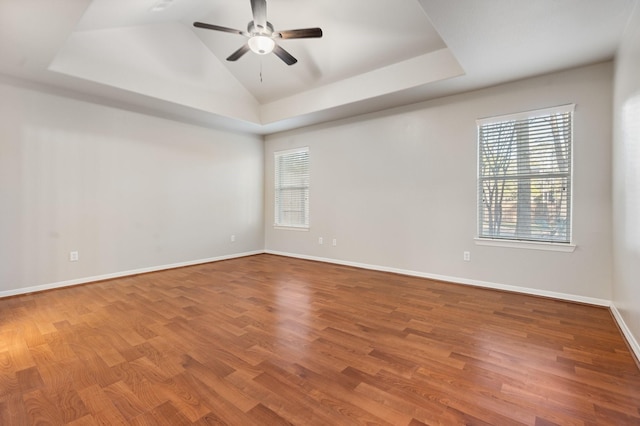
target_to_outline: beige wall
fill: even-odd
[[[640,275],[640,77],[640,7],[636,8],[616,57],[614,118],[613,193],[613,220],[614,271],[613,302],[628,328],[627,335],[632,334],[636,337],[633,344],[637,353],[640,357]]]
[[[0,83],[0,296],[18,292],[22,289],[79,279],[212,258],[263,249],[263,142],[261,137],[212,130]],[[71,250],[79,251],[80,261],[70,263],[68,257]],[[236,234],[236,243],[230,243],[230,234]]]
[[[512,83],[389,111],[268,136],[265,147],[265,245],[271,251],[420,273],[468,283],[493,284],[504,287],[533,289],[542,294],[574,295],[577,300],[610,300],[612,273],[611,240],[611,166],[612,63],[605,63]],[[574,157],[574,201],[573,232],[576,250],[572,253],[480,246],[475,245],[476,227],[476,119],[486,117],[560,105],[575,102]],[[281,230],[273,228],[273,151],[309,145],[311,163],[310,232]],[[463,262],[463,251],[471,251],[471,262]],[[324,245],[318,245],[318,237],[323,237]],[[337,247],[331,244],[333,238],[337,239]]]

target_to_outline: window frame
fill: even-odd
[[[310,226],[310,205],[309,201],[310,183],[310,151],[308,146],[278,151],[274,151],[273,155],[274,163],[274,223],[274,229],[278,229],[304,231],[308,231]],[[280,207],[281,206],[279,194],[283,186],[281,182],[282,175],[279,171],[279,158],[290,155],[298,155],[303,153],[307,153],[306,170],[306,175],[307,185],[299,188],[307,191],[303,201],[303,209],[302,214],[304,219],[304,223],[295,223],[282,221]]]
[[[574,193],[573,189],[574,161],[574,126],[575,104],[568,104],[558,106],[484,118],[476,120],[477,128],[477,153],[476,158],[477,162],[476,185],[476,220],[477,224],[475,242],[478,245],[533,249],[571,252],[575,250],[573,227],[573,215]],[[567,218],[568,222],[567,231],[569,241],[556,241],[552,239],[544,240],[538,239],[510,238],[506,236],[497,236],[483,235],[483,217],[484,207],[481,186],[483,179],[487,176],[481,176],[482,170],[482,149],[481,130],[482,126],[515,121],[520,121],[558,114],[566,114],[569,113],[569,139],[569,170],[567,176],[569,182],[568,189],[569,197],[567,205]],[[512,180],[518,181],[516,174]]]

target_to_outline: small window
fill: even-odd
[[[275,165],[275,226],[299,228],[309,228],[309,152],[308,147],[294,149],[274,153]]]
[[[571,243],[572,125],[574,104],[524,113],[478,120],[478,238],[559,243]]]

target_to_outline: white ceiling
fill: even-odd
[[[198,21],[244,30],[251,19],[250,0],[174,0],[164,11],[151,11],[157,0],[0,0],[0,80],[127,108],[202,124],[264,134],[324,121],[369,112],[612,58],[637,0],[547,0],[525,1],[503,0],[268,0],[267,17],[277,30],[322,27],[325,36],[318,39],[282,40],[278,43],[300,61],[289,67],[274,55],[259,56],[250,52],[234,63],[224,59],[247,41],[240,35],[194,28],[191,23]]]

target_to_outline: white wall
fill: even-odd
[[[637,6],[628,27],[616,57],[614,118],[613,193],[613,221],[614,271],[613,302],[635,340],[634,344],[636,353],[640,356],[640,287],[640,63],[640,7]]]
[[[610,300],[612,273],[611,242],[611,166],[612,63],[604,63],[445,98],[403,108],[269,136],[265,145],[265,242],[266,250],[442,276],[464,282],[481,282],[577,296],[584,299]],[[574,206],[573,231],[576,250],[571,253],[479,246],[474,243],[476,232],[476,119],[485,117],[560,105],[575,102],[574,157]],[[311,159],[310,232],[273,229],[273,151],[309,145]],[[463,262],[463,251],[471,251],[471,262]],[[330,243],[335,236],[338,244],[334,248]],[[318,245],[319,236],[324,237],[325,244]]]
[[[263,217],[263,142],[261,137],[212,130],[0,83],[0,296],[19,292],[23,289],[92,277],[259,250],[264,246]],[[71,250],[79,251],[80,261],[70,263],[68,257]],[[237,242],[230,243],[230,234],[236,234]]]

